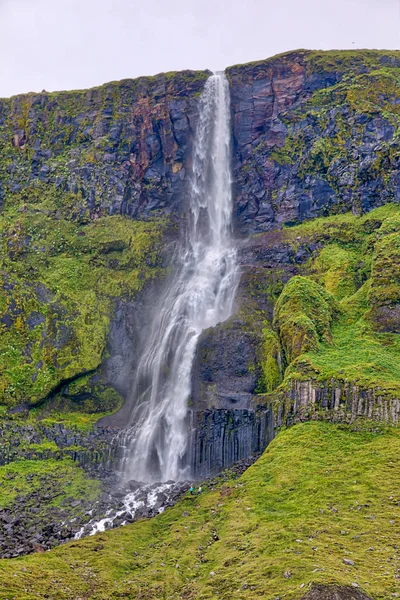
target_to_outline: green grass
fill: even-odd
[[[30,410],[28,421],[34,424],[39,420],[42,425],[47,426],[51,426],[55,424],[60,424],[70,428],[76,428],[81,431],[90,431],[99,419],[111,413],[105,412],[101,413],[97,412],[92,413],[78,412],[69,412],[65,413],[54,410],[47,410],[46,405],[43,407],[35,408]]]
[[[266,59],[240,64],[230,66],[227,70],[228,76],[232,70],[242,70],[253,69],[257,66],[267,68],[276,61],[292,63],[295,58],[299,58],[304,61],[309,72],[332,71],[338,72],[349,70],[355,70],[366,67],[378,69],[382,64],[382,60],[386,57],[393,58],[400,61],[400,51],[396,50],[330,50],[326,51],[318,50],[297,49],[275,55]]]
[[[367,234],[373,231],[372,225],[377,222],[382,226],[382,230],[386,231],[386,225],[381,225],[386,219],[397,228],[397,223],[400,212],[399,204],[389,203],[363,215],[359,216],[349,213],[338,214],[307,220],[302,223],[292,227],[286,227],[284,230],[284,237],[288,242],[295,243],[298,237],[304,238],[310,241],[319,242],[324,242],[335,241],[346,247],[350,246],[359,245],[365,238]]]
[[[331,328],[339,313],[339,307],[333,296],[320,285],[306,277],[296,276],[287,283],[280,296],[274,308],[274,325],[278,331],[287,361],[291,362],[300,355],[313,349],[318,350],[321,341],[331,342]]]
[[[43,479],[50,483],[55,491],[55,497],[51,499],[51,504],[57,505],[65,498],[96,500],[100,489],[100,482],[88,477],[84,470],[71,460],[67,459],[60,460],[49,459],[45,460],[19,460],[4,466],[0,466],[0,507],[12,507],[17,496],[29,495],[36,489],[40,490],[43,485]],[[45,512],[46,507],[42,505],[38,507]],[[38,450],[45,449],[37,445]],[[30,447],[34,450],[34,444]]]
[[[306,374],[316,377],[320,380],[329,380],[333,378],[346,379],[367,389],[376,387],[380,387],[384,395],[400,396],[400,336],[396,334],[380,334],[374,331],[371,323],[365,317],[368,307],[367,298],[370,284],[368,281],[357,293],[341,302],[342,314],[337,324],[332,326],[332,344],[321,344],[318,352],[304,354],[291,365],[287,374],[291,377],[296,377],[296,373],[302,377]]]
[[[296,600],[302,597],[312,582],[347,584],[357,583],[376,600],[385,600],[398,590],[400,561],[398,552],[400,509],[400,431],[396,429],[375,433],[351,431],[348,427],[314,422],[299,425],[280,433],[260,459],[238,480],[232,481],[197,498],[184,498],[175,506],[156,518],[65,545],[50,552],[14,560],[0,560],[0,598],[24,600],[55,598],[62,600],[127,598],[158,599],[167,598],[204,599],[225,598],[273,600],[278,597]],[[345,566],[343,558],[354,560],[355,567]],[[289,580],[284,577],[286,571],[292,572]]]

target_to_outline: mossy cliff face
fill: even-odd
[[[399,167],[400,163],[399,129],[400,119],[400,52],[358,51],[319,52],[297,51],[255,63],[231,67],[227,71],[231,83],[234,147],[234,175],[236,195],[236,218],[238,231],[245,233],[268,230],[284,223],[298,222],[311,217],[352,210],[357,213],[400,199]]]
[[[71,210],[71,216],[122,214],[138,217],[182,209],[181,204],[197,115],[197,98],[209,73],[185,71],[111,83],[95,89],[69,92],[28,94],[0,101],[0,200],[13,200],[14,194],[21,193],[28,198],[40,185],[53,186],[57,191],[70,192],[80,197]]]
[[[396,399],[398,375],[398,215],[393,205],[358,219],[356,215],[398,199],[398,111],[397,84],[400,61],[398,52],[298,52],[228,70],[232,99],[235,195],[234,215],[236,230],[246,234],[268,230],[240,248],[243,274],[237,301],[239,311],[226,323],[204,333],[196,357],[192,403],[194,411],[251,409],[268,394],[297,389],[294,382],[314,382],[318,389],[329,381],[346,381],[364,391],[379,389],[379,397]],[[146,336],[142,308],[154,302],[158,287],[145,285],[161,279],[167,219],[183,213],[200,94],[208,73],[185,72],[119,82],[82,92],[30,94],[0,101],[1,288],[0,301],[1,353],[0,402],[10,407],[41,404],[45,398],[49,409],[100,413],[116,410],[129,390],[128,372],[133,369],[140,336]],[[283,230],[281,226],[331,212],[336,215]]]
[[[197,356],[193,394],[199,431],[194,440],[194,453],[198,462],[195,466],[201,473],[210,457],[201,449],[222,445],[221,455],[229,462],[236,451],[238,441],[252,453],[262,450],[280,426],[311,419],[325,419],[337,422],[352,422],[356,419],[395,424],[400,423],[400,353],[399,324],[400,288],[398,243],[400,205],[388,204],[361,216],[346,214],[310,220],[300,225],[251,237],[240,251],[243,272],[237,300],[238,310],[227,323],[206,332],[200,340]],[[236,380],[240,382],[242,393],[236,394]]]
[[[95,372],[103,360],[115,298],[133,297],[146,282],[160,273],[159,250],[164,227],[163,222],[135,222],[121,216],[102,217],[92,222],[72,221],[58,214],[50,196],[32,199],[28,196],[24,202],[15,207],[7,202],[0,217],[1,238],[0,273],[0,350],[2,359],[0,369],[0,403],[11,407],[22,404],[35,405],[44,399],[63,382],[67,383],[82,374],[86,378],[64,387],[63,396],[78,400],[83,410],[111,410],[117,408],[119,401],[118,394],[106,390]],[[98,398],[98,405],[88,402],[91,397]]]
[[[38,404],[55,391],[59,396],[57,408],[98,412],[115,410],[123,400],[109,385],[114,383],[100,366],[104,361],[109,330],[114,321],[115,307],[131,302],[148,281],[161,276],[161,254],[168,216],[184,212],[183,200],[198,110],[198,97],[209,73],[188,71],[113,83],[87,91],[29,94],[0,101],[0,403],[11,407]]]
[[[331,330],[332,324],[339,314],[339,308],[333,296],[327,292],[318,284],[305,277],[296,276],[289,281],[283,290],[275,306],[274,315],[274,325],[279,335],[287,361],[291,362],[303,353],[310,351],[318,351],[321,342],[332,343],[332,337]]]

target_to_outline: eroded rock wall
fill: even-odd
[[[334,211],[367,211],[386,202],[400,199],[400,189],[397,129],[399,125],[399,105],[398,85],[400,54],[396,52],[322,52],[296,51],[267,60],[227,68],[231,88],[234,152],[234,176],[236,196],[236,222],[238,231],[245,234],[268,230],[290,222],[297,222]]]
[[[193,477],[198,480],[203,480],[211,475],[216,474],[242,460],[259,455],[266,447],[274,437],[274,422],[271,407],[263,408],[256,408],[252,406],[247,409],[228,410],[218,409],[193,412],[192,465]]]
[[[53,188],[80,195],[80,201],[74,209],[77,217],[89,213],[91,218],[101,215],[120,214],[141,218],[160,213],[181,212],[186,173],[190,165],[190,157],[197,116],[197,98],[209,73],[184,71],[111,83],[89,90],[53,93],[27,94],[0,101],[0,199],[2,204],[15,194],[36,186]]]
[[[323,382],[305,381],[291,381],[285,394],[279,395],[275,404],[275,415],[274,420],[276,428],[283,425],[288,426],[302,421],[319,418],[333,422],[351,423],[358,419],[370,421],[387,425],[397,425],[400,421],[400,399],[395,394],[391,397],[383,393],[379,388],[363,389],[353,383],[333,380]]]
[[[71,459],[91,474],[104,479],[112,473],[118,461],[118,443],[116,430],[99,427],[81,430],[76,427],[58,423],[46,424],[40,423],[29,423],[5,419],[0,422],[0,466],[7,465],[15,461],[28,460],[38,461],[51,459],[62,460],[67,458]]]

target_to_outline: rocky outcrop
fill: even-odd
[[[290,380],[288,384],[288,390],[278,395],[275,407],[275,426],[279,427],[283,425],[288,426],[303,421],[314,419],[322,419],[335,422],[351,423],[359,419],[396,426],[400,421],[400,398],[394,395],[391,397],[378,388],[366,389],[349,382],[332,379],[332,380],[324,382]]]
[[[242,460],[250,457],[259,455],[266,447],[274,437],[274,427],[273,414],[271,408],[261,408],[257,409],[252,406],[247,410],[226,410],[216,409],[204,411],[192,411],[193,434],[191,442],[191,449],[192,455],[191,460],[194,479],[202,480],[212,475],[216,474]]]
[[[321,52],[297,51],[278,56],[268,60],[231,67],[227,71],[231,86],[234,150],[234,176],[236,196],[236,222],[238,231],[245,234],[262,231],[336,211],[367,211],[374,207],[393,200],[399,201],[399,176],[398,141],[395,132],[399,122],[396,108],[399,98],[396,79],[400,65],[400,54],[396,52]]]
[[[370,596],[369,596],[359,588],[358,583],[351,586],[345,586],[329,585],[317,584],[312,586],[311,590],[309,591],[303,596],[302,600],[371,600]]]
[[[282,426],[287,427],[310,420],[322,420],[334,423],[356,424],[358,422],[370,422],[371,426],[386,425],[398,425],[400,421],[400,397],[387,398],[379,389],[363,389],[349,382],[332,380],[328,382],[302,381],[290,380],[287,390],[266,396],[254,395],[246,400],[246,409],[239,408],[221,409],[215,406],[203,411],[199,410],[192,410],[192,422],[191,459],[194,478],[201,480],[220,472],[241,460],[262,453]]]
[[[202,334],[197,347],[193,373],[192,401],[197,410],[216,409],[247,409],[261,374],[261,354],[260,347],[263,340],[261,331],[256,331],[239,317],[206,331]]]
[[[4,418],[0,423],[0,465],[6,465],[18,460],[45,460],[50,459],[61,460],[65,458],[70,458],[89,473],[104,479],[114,471],[118,458],[118,443],[116,438],[117,430],[98,427],[82,431],[76,427],[63,425],[58,423],[49,424],[18,422]]]
[[[190,165],[192,142],[197,116],[197,98],[209,73],[184,71],[110,83],[95,89],[70,92],[27,94],[0,101],[0,186],[2,199],[6,202],[15,194],[26,193],[39,186],[43,190],[49,189],[55,198],[60,191],[80,196],[71,213],[72,218],[82,218],[89,213],[90,219],[103,214],[121,214],[139,218],[161,213],[181,212],[186,173]]]
[[[30,476],[30,480],[34,486],[40,478],[40,485],[25,495],[19,495],[12,506],[0,509],[0,558],[13,558],[34,552],[42,552],[81,536],[92,533],[98,522],[103,519],[106,530],[141,519],[153,517],[161,512],[168,506],[173,506],[188,489],[190,484],[183,482],[162,487],[158,484],[136,487],[136,496],[129,486],[124,488],[110,485],[103,486],[103,491],[96,500],[86,498],[76,499],[69,497],[59,500],[62,493],[59,482],[50,475],[40,477]]]

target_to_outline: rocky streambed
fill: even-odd
[[[62,493],[60,486],[51,474],[46,475],[26,475],[33,488],[27,493],[16,496],[11,506],[0,507],[0,558],[13,558],[34,552],[43,552],[63,543],[102,531],[131,523],[140,519],[153,517],[162,512],[168,507],[174,505],[189,489],[192,482],[173,482],[146,484],[142,482],[131,481],[122,486],[115,478],[110,477],[102,482],[102,492],[95,501],[70,497],[57,501]],[[251,457],[239,462],[230,469],[219,476],[196,485],[195,494],[199,487],[210,489],[229,479],[237,477],[253,463],[257,457]]]
[[[51,505],[61,493],[50,477],[41,476],[39,481],[40,487],[25,495],[16,497],[12,506],[0,508],[0,558],[12,558],[36,551],[45,551],[67,541],[100,531],[132,522],[140,518],[148,518],[156,515],[168,506],[172,506],[190,487],[189,483],[173,483],[148,485],[132,482],[126,486],[113,489],[109,481],[105,486],[105,490],[96,501],[77,500],[72,497],[65,498],[57,505]]]

